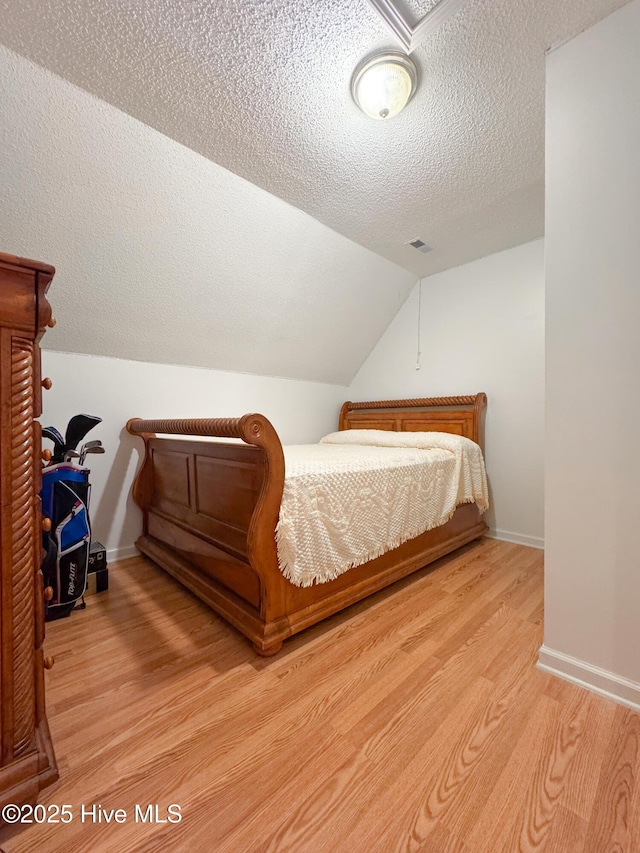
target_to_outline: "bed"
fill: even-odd
[[[449,520],[326,582],[299,587],[286,578],[279,567],[276,534],[285,484],[284,450],[272,423],[259,413],[231,419],[145,420],[136,417],[127,422],[127,432],[143,438],[145,455],[133,487],[133,497],[143,512],[143,531],[136,544],[141,552],[157,563],[248,638],[259,655],[268,656],[278,653],[285,639],[423,567],[484,534],[487,528],[477,503],[465,503],[454,509]],[[376,430],[420,433],[435,432],[463,436],[482,447],[486,394],[466,396],[345,403],[340,411],[339,430]]]

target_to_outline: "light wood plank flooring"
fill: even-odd
[[[0,840],[5,853],[107,851],[211,851],[215,853],[391,853],[402,851],[438,853],[509,853],[524,851],[639,853],[640,849],[640,715],[534,669],[542,632],[542,552],[489,539],[476,543],[286,642],[276,658],[259,659],[245,640],[155,566],[141,558],[112,565],[110,592],[88,599],[87,610],[47,626],[46,652],[57,659],[46,679],[49,717],[62,779],[42,795],[42,804],[71,804],[74,818],[68,825],[31,826]],[[135,806],[158,805],[161,819],[171,803],[181,806],[181,823],[136,823]],[[81,820],[81,805],[126,810],[128,820],[121,824]]]

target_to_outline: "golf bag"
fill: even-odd
[[[48,603],[46,621],[69,615],[83,595],[86,587],[91,533],[88,510],[90,491],[89,470],[65,463],[46,466],[42,472],[42,489],[41,493],[43,516],[51,519],[51,529],[43,534],[43,546],[45,554],[42,566],[44,585],[53,588],[53,597]]]
[[[42,435],[53,442],[53,452],[49,452],[50,464],[43,468],[41,497],[43,517],[51,520],[50,530],[43,532],[44,557],[42,567],[44,585],[53,588],[53,596],[48,604],[45,619],[49,621],[69,614],[83,596],[86,588],[91,540],[91,531],[88,511],[90,494],[89,471],[83,465],[87,453],[105,453],[101,441],[86,442],[78,453],[75,448],[91,429],[101,422],[101,417],[79,413],[69,420],[64,438],[54,426],[43,427]],[[79,465],[70,464],[73,458],[79,459]]]

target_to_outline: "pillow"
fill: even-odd
[[[454,451],[464,449],[479,448],[476,443],[465,437],[453,434],[433,431],[415,432],[406,432],[370,429],[352,429],[331,433],[320,439],[320,444],[342,444],[371,445],[385,447],[405,447],[423,449],[439,448]]]

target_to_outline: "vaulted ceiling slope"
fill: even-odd
[[[430,274],[542,235],[543,220],[544,53],[623,5],[627,0],[470,0],[444,25],[413,52],[422,76],[419,91],[403,113],[387,122],[372,122],[357,110],[349,95],[350,76],[359,60],[376,49],[397,46],[393,36],[367,0],[30,0],[0,0],[0,38],[6,45],[300,209],[344,235],[420,275]],[[396,7],[415,23],[435,5],[434,0],[395,0]],[[419,236],[435,249],[425,256],[404,244]]]
[[[4,47],[0,49],[0,249],[50,262],[58,267],[51,294],[58,322],[44,340],[46,348],[163,363],[170,363],[348,384],[416,282],[415,275],[329,229],[315,219]]]

